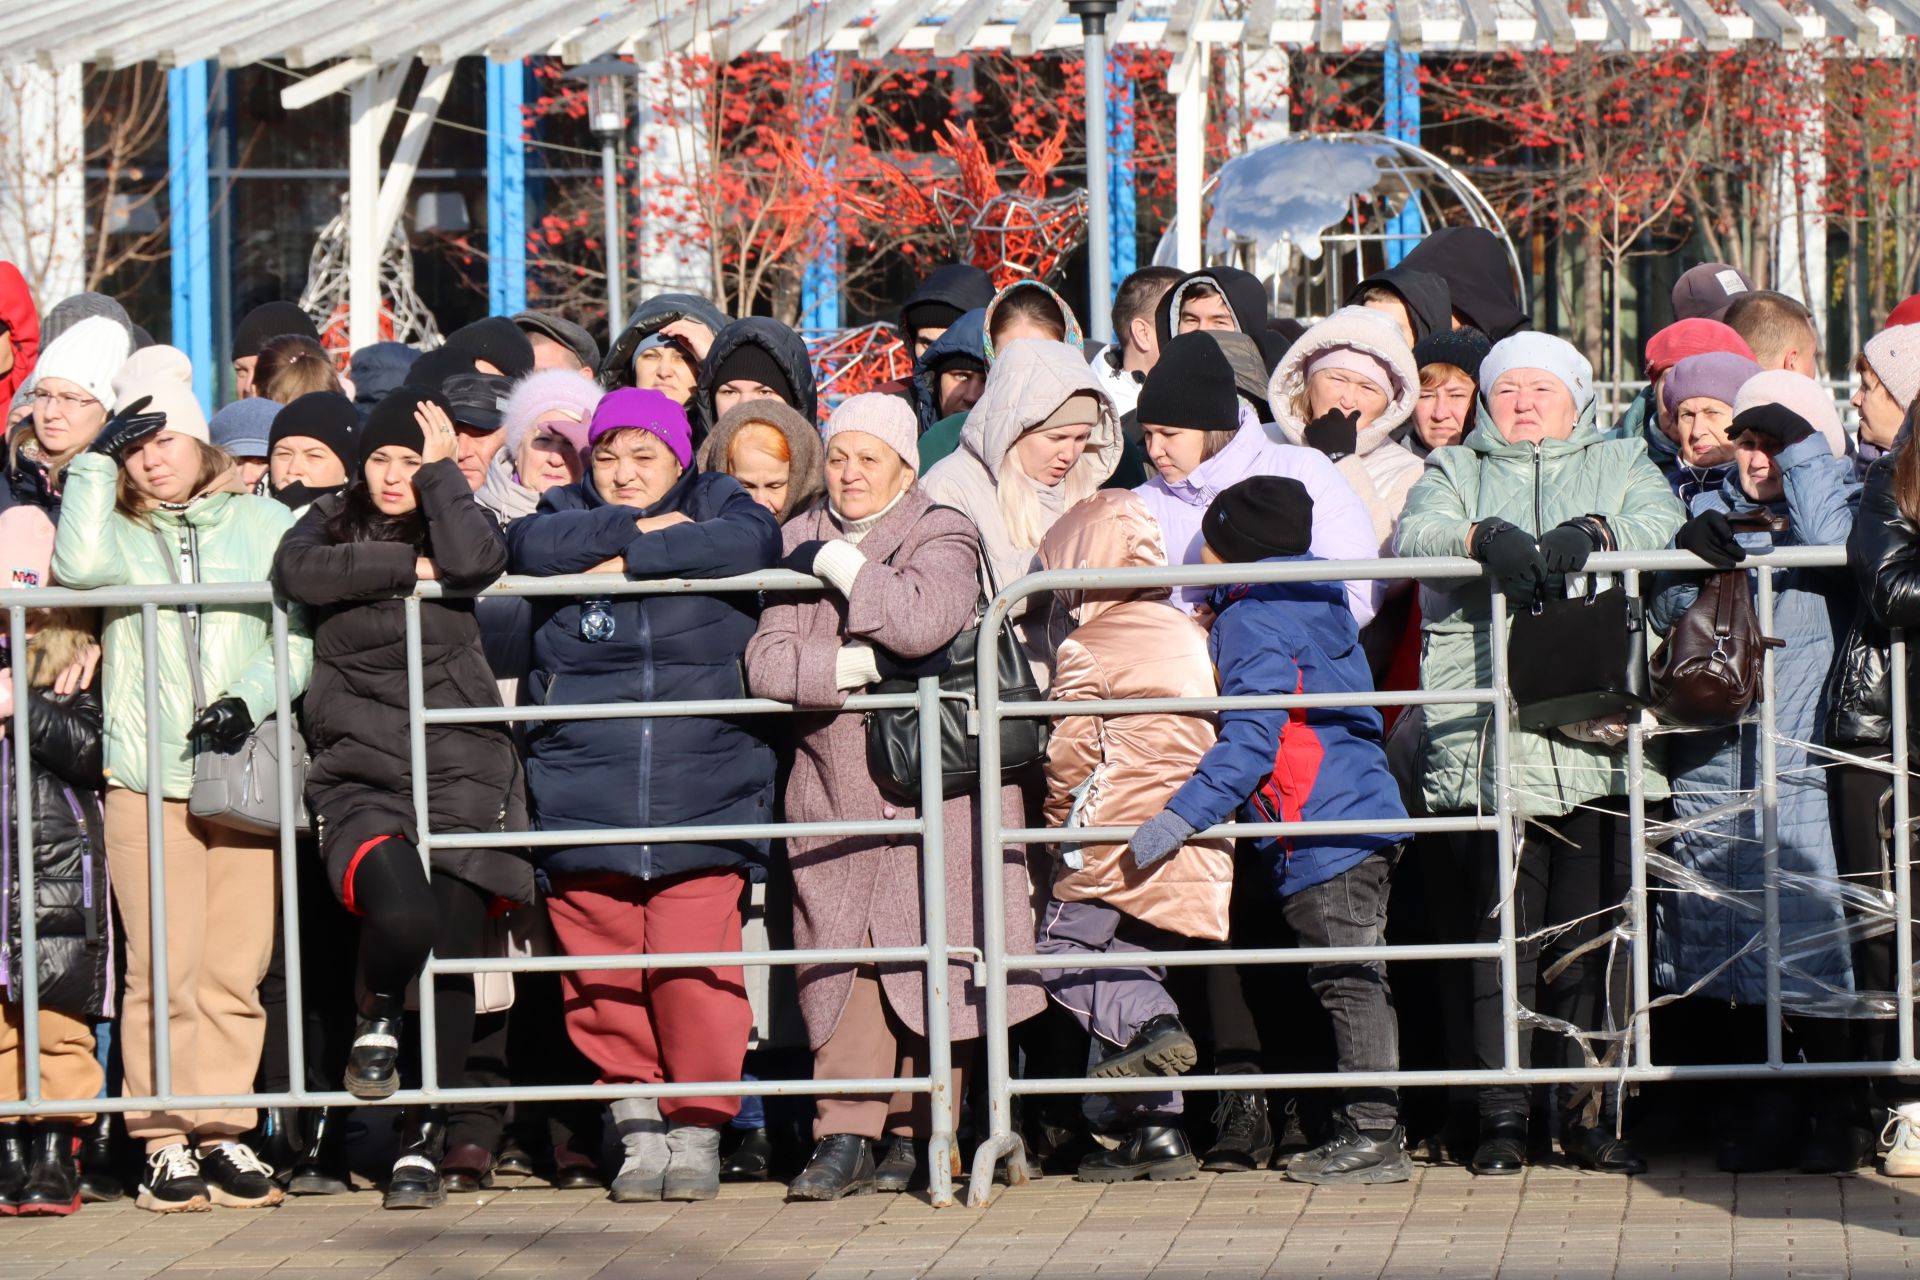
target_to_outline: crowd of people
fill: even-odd
[[[0,400],[9,403],[0,546],[11,587],[271,582],[287,607],[283,646],[264,603],[163,608],[150,636],[140,607],[28,609],[27,648],[0,667],[0,1102],[39,1072],[41,1112],[0,1123],[0,1214],[55,1215],[125,1192],[162,1214],[347,1191],[358,1150],[376,1149],[388,1208],[426,1208],[512,1172],[634,1201],[710,1199],[722,1180],[788,1176],[791,1197],[818,1200],[925,1183],[928,1094],[820,1093],[809,1144],[741,1080],[910,1078],[929,1070],[926,965],[914,961],[433,975],[431,1069],[439,1087],[710,1084],[715,1092],[567,1104],[96,1111],[98,1096],[231,1099],[305,1086],[377,1101],[421,1080],[418,985],[428,959],[921,947],[924,855],[916,834],[735,837],[728,827],[914,820],[921,797],[848,698],[970,662],[983,601],[1032,571],[1216,565],[1221,586],[1068,589],[1021,598],[1010,624],[1034,691],[1060,701],[1323,694],[1348,706],[1067,716],[1001,781],[1001,824],[1129,829],[1126,843],[1009,845],[983,840],[974,789],[949,787],[943,811],[954,1126],[977,1137],[985,995],[967,954],[997,912],[1010,949],[1060,966],[1009,975],[1006,1012],[1023,1074],[1165,1078],[1167,1088],[1029,1101],[1018,1121],[1042,1164],[1103,1182],[1279,1167],[1312,1184],[1404,1181],[1421,1151],[1491,1176],[1521,1171],[1550,1136],[1582,1168],[1630,1175],[1646,1168],[1617,1087],[1561,1084],[1541,1107],[1526,1087],[1219,1094],[1209,1120],[1184,1110],[1180,1074],[1505,1066],[1501,963],[1213,966],[1086,965],[1117,951],[1495,941],[1512,894],[1521,1066],[1616,1065],[1635,1015],[1622,945],[1648,943],[1659,993],[1695,1011],[1717,1062],[1763,1045],[1769,966],[1779,967],[1789,1054],[1824,1062],[1892,1057],[1893,928],[1859,925],[1890,898],[1891,629],[1920,623],[1920,453],[1905,445],[1920,384],[1920,297],[1906,303],[1859,353],[1852,433],[1825,386],[1808,309],[1718,263],[1687,270],[1644,357],[1649,386],[1607,423],[1586,357],[1529,324],[1499,241],[1477,229],[1441,229],[1314,325],[1271,315],[1263,282],[1234,268],[1139,270],[1115,292],[1111,344],[1094,347],[1059,293],[955,263],[932,272],[899,311],[912,378],[824,406],[804,341],[788,327],[675,292],[644,299],[605,353],[581,324],[547,311],[479,320],[428,352],[383,342],[337,361],[297,306],[260,306],[234,332],[235,401],[206,417],[184,352],[153,342],[112,298],[83,293],[38,312],[18,271],[0,263]],[[1756,717],[1646,740],[1644,791],[1663,859],[1647,939],[1631,917],[1628,712],[1512,733],[1502,777],[1484,701],[1374,708],[1375,692],[1490,685],[1494,593],[1517,615],[1569,596],[1593,552],[1687,549],[1746,592],[1771,547],[1844,544],[1850,566],[1775,575],[1777,824],[1751,802],[1764,750]],[[1721,1167],[1850,1171],[1882,1152],[1888,1174],[1920,1176],[1920,1082],[1883,1077],[1721,1091]],[[197,765],[275,738],[280,680],[308,755],[297,903],[304,1061],[287,1061],[288,949],[276,835],[189,806]],[[1245,582],[1232,565],[1471,556],[1483,579]],[[733,578],[778,567],[816,577],[816,591],[619,593],[615,581]],[[1493,830],[1412,836],[1409,817],[1489,815],[1516,807],[1515,881],[1502,883]],[[1706,572],[1646,578],[1655,644],[1707,597]],[[424,787],[411,775],[408,608],[417,606],[422,705],[452,714],[425,726]],[[505,575],[609,575],[602,594],[484,595]],[[1208,838],[1231,821],[1344,823],[1367,834]],[[1761,945],[1766,839],[1777,828],[1781,949]],[[38,968],[38,1063],[24,1060],[23,964]],[[788,715],[713,714],[711,703],[752,696],[790,704]],[[32,846],[14,852],[16,772],[32,798]],[[36,955],[22,950],[21,866],[32,865]],[[975,872],[1000,857],[1003,899],[984,901]],[[157,1063],[154,1000],[165,995],[168,1062]],[[660,703],[706,704],[655,717],[604,714]],[[154,868],[165,868],[165,922],[152,918]],[[30,741],[12,752],[16,697]]]

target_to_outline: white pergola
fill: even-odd
[[[627,55],[644,64],[689,51],[727,60],[753,50],[798,59],[828,50],[870,59],[907,51],[951,57],[973,50],[1006,50],[1018,56],[1080,46],[1083,32],[1064,0],[465,0],[17,0],[0,11],[0,64],[28,62],[53,71],[85,62],[109,69],[149,62],[172,68],[210,60],[231,68],[274,59],[304,76],[282,91],[283,105],[294,110],[341,91],[350,92],[350,300],[354,346],[376,338],[379,252],[396,223],[457,58],[481,55],[503,64],[545,54],[575,65],[606,55]],[[1206,55],[1211,47],[1353,49],[1396,44],[1406,51],[1592,46],[1634,51],[1688,39],[1714,50],[1753,40],[1788,47],[1832,37],[1857,50],[1920,32],[1920,0],[1606,0],[1588,0],[1589,14],[1575,17],[1564,0],[1329,0],[1121,0],[1107,25],[1109,43],[1164,47],[1177,59],[1167,81],[1176,95],[1176,169],[1183,263],[1198,264]],[[414,61],[428,68],[384,177],[379,149]]]

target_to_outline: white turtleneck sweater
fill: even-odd
[[[844,541],[827,542],[816,555],[813,572],[848,599],[861,568],[868,562],[857,546],[870,531],[896,507],[905,494],[905,490],[880,511],[856,520],[846,518],[828,503],[828,515],[844,535]],[[841,645],[835,664],[836,688],[854,691],[881,679],[874,648],[861,640]]]

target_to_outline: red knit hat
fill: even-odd
[[[1890,328],[1916,324],[1920,324],[1920,293],[1905,299],[1892,310],[1887,318],[1885,327]]]
[[[1655,333],[1647,343],[1645,364],[1646,376],[1653,380],[1683,359],[1712,352],[1732,353],[1753,361],[1754,355],[1748,343],[1733,329],[1720,321],[1700,318],[1679,321]]]

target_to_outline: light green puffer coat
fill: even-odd
[[[69,467],[53,558],[53,574],[58,585],[76,588],[168,583],[174,579],[151,530],[158,529],[169,547],[178,548],[190,525],[197,541],[201,582],[258,582],[267,580],[281,536],[292,525],[292,514],[273,499],[228,492],[210,493],[180,511],[156,510],[149,527],[114,510],[118,469],[113,459],[86,453]],[[133,607],[104,610],[103,651],[106,773],[111,782],[145,793],[147,786],[147,735],[141,610]],[[258,725],[275,711],[271,611],[267,605],[206,607],[199,612],[202,673],[208,699],[241,697]],[[175,610],[161,609],[158,624],[163,795],[168,799],[185,800],[193,781],[187,729],[195,714],[185,638]],[[288,612],[289,697],[298,698],[306,688],[313,661],[306,611],[297,605]]]
[[[1590,404],[1568,439],[1529,444],[1508,443],[1482,407],[1476,428],[1461,445],[1434,450],[1402,513],[1395,546],[1400,557],[1466,556],[1468,527],[1481,519],[1502,518],[1536,536],[1569,519],[1593,514],[1604,518],[1620,551],[1666,549],[1686,514],[1641,440],[1609,438],[1597,428]],[[1611,748],[1576,740],[1556,731],[1542,734],[1517,729],[1510,740],[1515,804],[1530,816],[1557,816],[1595,798],[1626,794],[1625,745]],[[1493,736],[1484,704],[1446,704],[1425,708],[1424,795],[1429,812],[1493,811],[1496,806]],[[1489,583],[1482,578],[1420,588],[1423,625],[1422,686],[1433,689],[1483,687],[1491,684]],[[1650,761],[1645,782],[1649,799],[1666,796],[1666,782]]]

